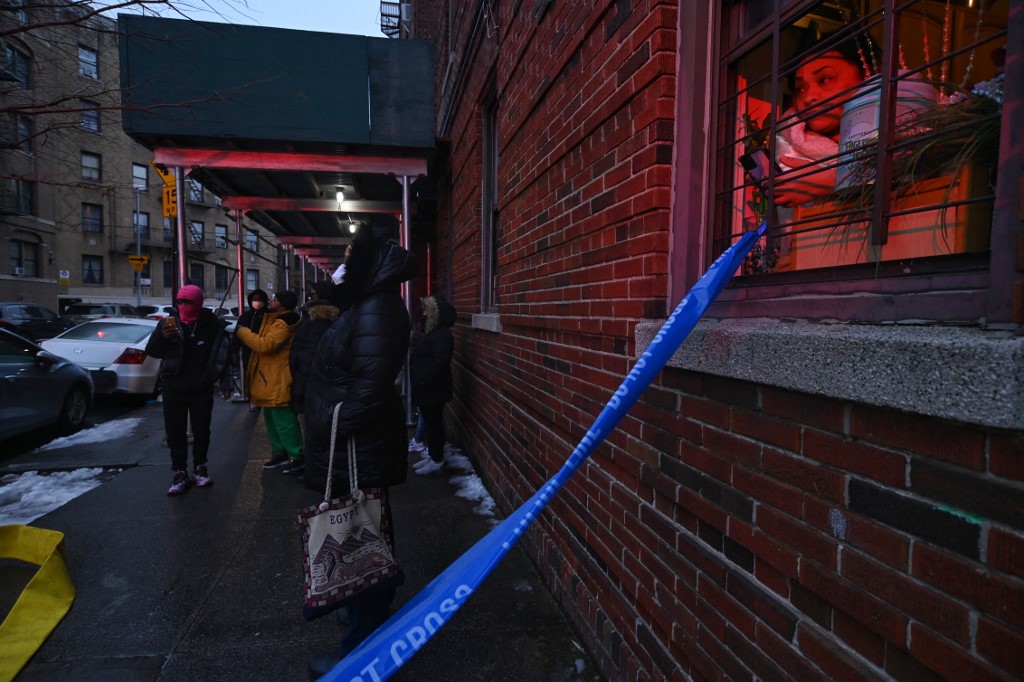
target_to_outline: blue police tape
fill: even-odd
[[[525,503],[479,541],[409,601],[372,635],[319,680],[323,682],[376,682],[388,679],[428,641],[454,614],[504,557],[530,524],[594,449],[620,421],[690,333],[711,302],[717,298],[757,239],[765,234],[768,223],[763,223],[756,231],[745,234],[715,261],[672,313],[560,470]]]

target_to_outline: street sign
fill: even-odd
[[[143,265],[149,262],[149,257],[144,255],[129,255],[127,260],[131,263],[139,263]]]
[[[142,272],[145,264],[140,262],[133,262],[131,263],[132,267],[133,272]]]
[[[152,160],[151,164],[157,174],[168,187],[174,187],[176,184],[176,179],[173,171],[171,171],[156,165]]]
[[[176,187],[172,186],[163,188],[162,192],[163,208],[163,217],[168,218],[177,216],[177,210]]]

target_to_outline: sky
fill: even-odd
[[[172,0],[173,6],[190,18],[205,21],[351,34],[385,38],[380,29],[380,0]],[[181,18],[180,14],[164,9],[159,14],[171,18]],[[101,0],[97,5],[115,4],[113,0]],[[129,11],[121,8],[113,13]],[[146,10],[146,14],[153,14],[152,10]]]
[[[32,471],[16,474],[7,474],[0,477],[0,524],[27,524],[111,479],[113,473],[99,468],[82,468],[70,471],[47,473]],[[459,449],[447,445],[445,458],[448,470],[458,473],[449,477],[449,483],[454,486],[454,495],[476,503],[473,512],[482,516],[495,517],[495,503],[466,456]],[[56,450],[111,440],[129,435],[144,422],[141,418],[124,418],[103,423],[70,436],[56,439],[38,448],[35,452]],[[492,526],[499,522],[492,518]]]

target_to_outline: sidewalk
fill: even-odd
[[[216,402],[210,469],[215,486],[176,497],[165,495],[170,476],[159,405],[150,405],[131,415],[145,417],[140,429],[113,442],[26,455],[5,462],[0,471],[88,466],[125,467],[117,476],[31,524],[65,533],[65,555],[78,593],[73,608],[17,678],[18,682],[63,681],[307,680],[306,660],[335,646],[339,629],[333,616],[306,623],[301,616],[302,571],[295,508],[313,503],[316,496],[292,477],[260,467],[270,454],[261,419],[242,404]],[[600,680],[598,670],[576,644],[570,628],[524,554],[516,547],[446,626],[392,679],[410,681],[485,680],[514,682]],[[472,513],[477,503],[456,497],[450,475],[422,477],[410,473],[407,483],[392,490],[398,557],[408,578],[395,606],[400,606],[490,530],[495,518]]]

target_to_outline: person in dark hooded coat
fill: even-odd
[[[444,463],[444,447],[446,440],[443,417],[444,407],[451,399],[453,394],[451,364],[453,353],[453,339],[451,328],[456,320],[456,310],[448,301],[439,296],[430,296],[422,299],[423,334],[414,345],[410,358],[411,395],[413,404],[418,407],[425,424],[426,443],[427,447],[424,458],[414,466],[417,474],[424,475],[433,474],[442,470]]]
[[[320,339],[339,317],[341,311],[330,298],[334,284],[328,281],[315,283],[313,298],[306,303],[306,315],[299,324],[293,340],[289,356],[292,379],[291,394],[291,408],[298,415],[304,414],[305,395],[313,359]]]
[[[355,438],[359,488],[378,487],[385,489],[384,513],[391,517],[386,488],[405,482],[407,471],[406,415],[402,398],[396,387],[396,380],[404,366],[409,343],[411,324],[401,292],[402,283],[411,280],[418,272],[418,262],[408,251],[364,225],[354,234],[343,285],[348,306],[320,340],[313,360],[305,394],[306,445],[306,486],[323,495],[330,454],[333,412],[340,403],[332,491],[336,497],[348,493],[347,439]],[[344,632],[338,650],[310,661],[310,671],[321,676],[387,619],[395,593],[393,588],[366,593],[347,606],[349,626]]]

